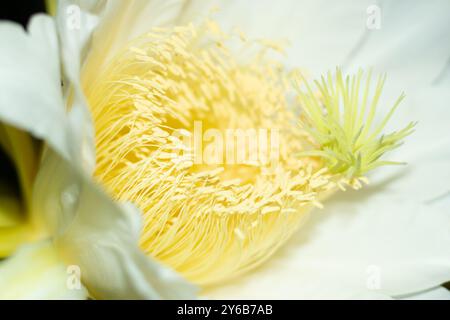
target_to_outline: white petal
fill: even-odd
[[[446,185],[448,156],[445,152],[447,144],[443,134],[436,135],[438,139],[433,139],[433,126],[424,125],[419,137],[421,143],[398,154],[401,160],[416,160],[399,179],[395,180],[383,188],[379,187],[388,175],[378,175],[374,177],[375,185],[361,193],[330,202],[330,213],[316,226],[314,222],[300,233],[298,246],[294,243],[288,258],[274,261],[269,271],[261,270],[233,287],[239,289],[232,296],[262,297],[266,294],[284,297],[288,288],[293,297],[354,297],[378,295],[395,295],[424,290],[448,280],[448,218],[444,213]],[[257,9],[259,18],[268,28],[255,24],[248,13],[251,5],[228,10],[227,5],[220,19],[234,23],[252,36],[277,36],[286,37],[294,41],[295,64],[305,67],[316,74],[348,61],[349,57],[359,56],[361,48],[370,43],[364,40],[368,3],[341,9],[316,2],[303,2],[288,8],[294,19],[286,19],[285,11],[277,12],[277,7],[284,11],[287,6],[263,4]],[[424,113],[424,108],[417,108],[401,119],[414,117],[419,119],[436,120],[437,131],[444,133],[443,121],[446,115],[435,113]],[[417,97],[411,99],[418,106],[421,101],[434,106],[436,99],[431,99],[430,93],[435,90],[431,87],[421,99]],[[368,288],[371,273],[381,272],[379,288]],[[385,61],[384,51],[373,51],[384,46],[380,44],[368,52],[376,52],[376,58]],[[428,81],[439,69],[433,66],[426,69],[425,77]],[[440,62],[442,50],[439,55],[431,56],[428,61]],[[361,54],[361,62],[376,61]],[[400,74],[393,77],[395,81],[408,78]],[[391,49],[397,47],[395,37],[390,44]],[[105,44],[114,45],[121,43],[108,40]],[[395,71],[396,64],[384,63]],[[126,40],[132,32],[117,38]],[[131,22],[132,14],[122,21]],[[309,240],[303,238],[305,233],[312,236]],[[298,21],[306,23],[303,27],[298,27]],[[323,217],[323,213],[315,213],[316,218]],[[433,174],[437,168],[439,180]],[[108,47],[99,44],[98,50]],[[403,84],[399,83],[394,86],[396,90]],[[345,214],[347,210],[358,214]],[[225,286],[221,292],[228,291]],[[436,21],[441,21],[441,14]],[[373,189],[380,193],[375,195]],[[401,20],[394,18],[390,21]]]
[[[353,51],[355,59],[354,67],[374,66],[376,70],[389,73],[384,102],[392,103],[402,90],[406,90],[407,97],[392,123],[396,129],[410,120],[419,120],[417,130],[394,155],[396,160],[406,161],[410,164],[404,168],[383,168],[371,177],[374,183],[363,191],[347,193],[327,202],[325,212],[313,212],[313,218],[283,252],[256,273],[210,293],[213,297],[270,297],[274,295],[286,298],[359,296],[364,293],[378,293],[391,296],[409,294],[434,288],[450,279],[450,216],[448,210],[450,198],[450,142],[448,138],[449,100],[448,85],[449,79],[441,75],[448,58],[449,48],[448,34],[442,35],[449,22],[448,3],[437,2],[422,4],[418,7],[398,1],[382,7],[384,13],[381,30],[376,30]],[[318,64],[322,60],[327,68],[328,61],[318,54]],[[342,39],[341,29],[336,25],[336,36]],[[329,39],[331,33],[323,33],[322,38]],[[340,64],[341,59],[337,53],[335,63]],[[386,110],[389,105],[383,103],[380,110]],[[420,21],[417,25],[410,21]],[[436,39],[444,39],[442,44]]]
[[[90,45],[88,57],[83,74],[85,79],[93,79],[100,68],[130,40],[148,31],[154,26],[162,26],[172,23],[178,18],[182,8],[186,1],[174,0],[141,0],[129,1],[113,0],[108,2],[92,1],[88,2],[84,1],[61,1],[58,12],[59,19],[65,21],[67,16],[66,12],[68,7],[78,6],[82,14],[87,16],[94,15],[99,18],[99,23]],[[67,37],[73,37],[73,34],[67,32]]]
[[[5,124],[0,123],[0,146],[12,162],[15,168],[22,196],[26,207],[28,206],[31,198],[32,188],[35,174],[38,166],[39,152],[35,142],[31,136],[27,133]]]
[[[51,233],[56,235],[56,243],[67,264],[80,266],[82,281],[95,298],[110,299],[155,299],[194,298],[195,289],[178,275],[143,254],[137,245],[140,234],[140,213],[129,204],[120,206],[107,196],[91,182],[90,177],[85,177],[56,154],[49,152],[36,179],[35,211],[47,213],[46,224],[52,228]]]
[[[99,26],[95,33],[88,62],[88,69],[94,70],[109,60],[126,42],[148,31],[152,26],[163,26],[201,21],[208,17],[212,9],[220,9],[212,17],[228,30],[237,27],[253,38],[287,39],[292,45],[288,51],[288,65],[301,66],[317,75],[344,63],[355,49],[367,31],[368,8],[373,5],[373,1],[365,0],[356,3],[351,0],[345,0],[333,5],[327,0],[283,0],[279,1],[261,0],[256,7],[251,0],[236,1],[172,0],[168,1],[154,0],[119,1],[108,1],[101,12],[97,11],[101,18]],[[84,6],[78,1],[67,1],[68,4],[78,4],[82,10],[93,12],[92,6]],[[91,71],[89,77],[95,76],[94,71]]]
[[[229,28],[236,26],[240,28],[252,37],[279,38],[287,38],[292,45],[288,50],[288,65],[306,68],[315,77],[337,66],[357,66],[365,67],[376,65],[378,70],[384,72],[389,68],[402,73],[403,79],[412,82],[425,77],[429,80],[437,78],[449,60],[450,36],[447,31],[450,23],[450,5],[447,0],[417,1],[402,0],[393,2],[385,1],[341,1],[337,4],[326,0],[314,0],[258,1],[258,7],[251,0],[234,2],[226,1],[216,1],[220,10],[216,16],[220,23]],[[370,23],[376,14],[376,9],[380,9],[380,29],[372,28]],[[197,16],[203,15],[209,9],[208,4],[204,4],[203,13],[197,9]],[[418,59],[423,60],[421,64],[416,63]]]
[[[380,29],[367,30],[359,47],[353,53],[349,66],[374,66],[376,71],[387,72],[391,82],[400,83],[404,86],[419,85],[426,83],[432,83],[438,79],[443,69],[450,60],[450,35],[447,31],[450,27],[450,2],[444,0],[418,1],[400,0],[398,1],[382,1],[379,7],[381,11],[380,20]]]
[[[87,291],[80,285],[69,286],[70,276],[64,263],[58,255],[52,243],[48,241],[44,241],[35,244],[23,246],[11,257],[4,261],[0,262],[0,299],[87,299]]]
[[[9,22],[0,22],[0,67],[2,71],[0,75],[0,121],[7,123],[31,133],[37,137],[45,140],[56,150],[69,159],[70,155],[69,147],[70,143],[66,128],[67,124],[61,90],[57,39],[54,24],[51,18],[43,15],[34,16],[29,25],[29,35],[20,26]]]

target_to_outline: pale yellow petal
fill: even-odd
[[[22,247],[14,256],[0,263],[0,299],[87,299],[87,291],[80,285],[71,281],[74,275],[71,271],[63,262],[58,255],[52,243],[48,241],[45,241]]]

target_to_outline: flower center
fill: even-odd
[[[95,176],[115,199],[133,201],[142,211],[144,223],[140,244],[145,252],[180,272],[192,281],[201,285],[210,285],[228,279],[256,266],[272,254],[297,228],[311,205],[318,205],[317,196],[332,187],[318,162],[308,158],[300,159],[294,155],[302,151],[307,135],[295,121],[295,102],[290,100],[291,90],[289,75],[278,63],[268,58],[269,46],[225,34],[212,22],[208,21],[200,27],[188,26],[169,29],[155,29],[133,41],[111,61],[94,83],[89,84],[88,97],[96,129],[97,164]],[[239,56],[232,54],[240,49]]]

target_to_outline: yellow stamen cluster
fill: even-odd
[[[117,200],[132,201],[142,210],[144,222],[140,245],[146,253],[180,272],[191,281],[204,286],[224,281],[260,264],[285,242],[298,227],[311,207],[320,205],[320,199],[335,189],[337,177],[329,173],[325,162],[315,156],[298,157],[312,141],[309,132],[297,124],[295,112],[302,104],[295,100],[290,74],[264,54],[274,45],[255,44],[245,39],[226,35],[212,22],[208,21],[203,25],[156,29],[134,40],[103,69],[94,82],[84,85],[92,112],[96,131],[97,164],[95,174],[98,180]],[[279,158],[275,163],[204,164],[193,161],[192,148],[172,133],[181,129],[189,137],[196,121],[201,121],[205,129],[212,128],[220,130],[262,128],[280,131]],[[180,150],[188,154],[187,161],[175,161]],[[237,41],[241,51],[239,55],[233,55],[230,49]]]

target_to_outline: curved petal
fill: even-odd
[[[31,231],[30,226],[24,223],[24,216],[22,207],[17,195],[10,191],[10,185],[4,185],[0,183],[0,259],[8,256],[15,251],[19,245],[29,240]]]
[[[249,278],[244,278],[225,291],[212,291],[211,295],[215,297],[231,297],[242,294],[262,298],[267,294],[277,294],[292,298],[313,296],[319,294],[335,296],[338,292],[331,288],[342,288],[337,298],[344,294],[359,294],[372,291],[391,296],[403,295],[427,290],[450,280],[450,215],[448,209],[450,202],[450,143],[446,121],[450,115],[447,102],[449,97],[446,85],[416,92],[411,97],[410,114],[421,121],[416,132],[410,139],[397,154],[398,158],[410,162],[405,168],[388,168],[372,176],[372,183],[363,190],[338,195],[326,203],[326,210],[312,212],[312,218],[299,232],[288,247],[273,261]],[[369,290],[367,286],[379,274],[374,290]],[[270,288],[274,283],[278,287]]]
[[[58,44],[54,23],[50,17],[42,15],[33,16],[28,28],[29,33],[25,32],[20,25],[8,22],[0,22],[0,67],[2,71],[0,75],[0,85],[2,89],[0,93],[0,121],[28,132],[39,138],[46,140],[53,148],[70,160],[69,139],[66,128],[67,124],[61,91],[60,78]]]
[[[218,12],[213,16],[227,31],[237,27],[253,38],[287,39],[292,45],[288,50],[288,65],[295,66],[299,64],[316,76],[346,61],[348,57],[366,32],[367,9],[374,1],[366,0],[356,3],[350,0],[341,1],[339,5],[332,6],[327,0],[314,1],[308,0],[295,1],[287,0],[275,2],[268,0],[258,1],[258,6],[254,7],[254,2],[250,0],[238,1],[173,0],[169,1],[152,0],[154,1],[137,0],[135,1],[110,1],[106,3],[99,1],[96,8],[101,6],[103,10],[97,13],[101,17],[99,27],[94,36],[85,71],[84,81],[95,78],[95,69],[104,64],[129,40],[148,31],[152,26],[166,26],[172,24],[181,24],[198,21],[208,16],[212,9],[218,7]],[[85,11],[92,11],[91,7],[83,6],[83,1],[70,1],[66,4],[77,4]]]
[[[380,19],[379,29],[369,30],[364,34],[364,39],[360,45],[349,58],[348,67],[373,66],[376,71],[387,72],[389,77],[390,81],[401,84],[405,89],[412,86],[421,86],[425,83],[431,84],[438,80],[441,73],[450,60],[450,35],[447,31],[450,27],[450,2],[443,0],[434,0],[425,2],[417,1],[400,0],[400,1],[379,1]]]
[[[402,297],[403,300],[450,300],[450,291],[444,287],[438,287],[433,289],[413,295]]]
[[[194,298],[196,289],[175,273],[146,256],[139,250],[137,243],[140,233],[140,213],[129,204],[120,206],[107,196],[85,176],[55,153],[50,151],[46,156],[37,177],[35,189],[35,210],[39,212],[50,213],[47,217],[47,225],[52,226],[56,244],[66,264],[79,266],[83,283],[95,298],[110,299],[164,299]]]
[[[11,257],[4,261],[0,262],[0,299],[87,299],[87,292],[81,285],[69,286],[70,276],[63,261],[60,258],[51,242],[47,241],[43,241],[35,244],[23,246]]]

